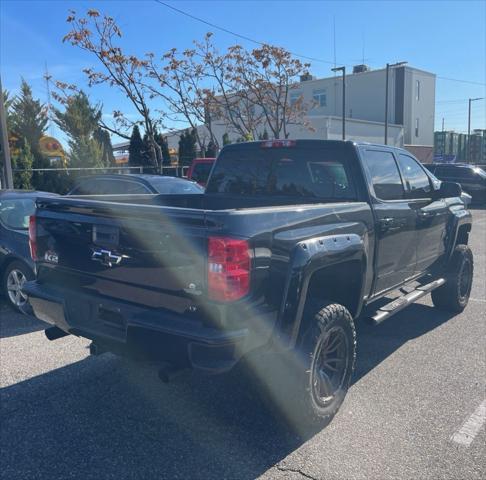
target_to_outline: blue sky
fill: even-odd
[[[373,67],[382,67],[388,62],[407,60],[410,65],[437,73],[436,129],[440,129],[443,116],[446,129],[467,131],[467,97],[486,97],[486,1],[339,1],[166,1],[178,8],[208,21],[257,40],[283,46],[291,51],[332,62],[334,57],[333,38],[333,20],[336,26],[336,56],[338,64],[361,64],[364,50],[365,63]],[[32,85],[35,95],[46,101],[46,87],[43,77],[46,62],[54,78],[87,87],[81,69],[94,64],[90,55],[61,42],[69,28],[65,21],[69,8],[81,13],[93,7],[116,18],[123,32],[122,44],[130,52],[141,55],[149,50],[161,54],[173,47],[183,49],[191,46],[192,40],[201,38],[208,31],[214,31],[216,44],[222,48],[237,42],[249,47],[253,44],[216,30],[179,14],[154,1],[26,1],[0,0],[0,66],[4,89],[16,91],[22,76]],[[133,108],[119,91],[105,87],[87,89],[92,101],[102,101],[106,115],[117,109],[133,115]],[[472,128],[485,128],[485,102],[474,103],[472,119]],[[330,75],[331,63],[312,62],[311,72],[320,77]],[[450,81],[440,77],[466,80],[477,84]]]

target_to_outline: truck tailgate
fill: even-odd
[[[148,205],[140,205],[73,199],[57,199],[53,203],[48,200],[39,202],[36,217],[37,241],[37,254],[39,269],[39,282],[47,281],[74,291],[95,294],[147,307],[168,309],[175,313],[184,313],[197,296],[203,294],[206,287],[207,230],[204,210],[185,209]]]

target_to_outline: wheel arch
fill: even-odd
[[[0,278],[4,279],[3,278],[3,277],[6,271],[9,266],[10,265],[15,262],[20,262],[35,274],[35,272],[31,265],[24,259],[15,255],[10,254],[5,257],[3,261],[0,265]]]
[[[279,329],[279,335],[285,337],[285,341],[291,348],[295,344],[300,332],[307,302],[330,301],[341,304],[346,307],[354,318],[359,316],[363,303],[366,272],[368,263],[367,244],[365,237],[355,234],[340,234],[301,242],[296,246],[290,268],[278,321]]]

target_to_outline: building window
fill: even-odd
[[[420,99],[420,81],[418,80],[416,80],[416,101],[419,101]]]
[[[419,118],[416,118],[415,123],[415,137],[419,137]]]
[[[294,92],[290,92],[290,105],[292,106],[296,104],[302,96],[302,92],[298,91],[292,91]]]
[[[327,104],[326,89],[319,89],[313,91],[313,99],[316,104],[317,107],[325,107]]]

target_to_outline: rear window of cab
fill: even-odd
[[[250,196],[285,196],[329,200],[356,200],[356,190],[349,172],[347,153],[341,149],[323,148],[262,148],[255,146],[254,148],[236,149],[230,149],[221,153],[213,169],[206,192],[210,194],[249,195]]]

